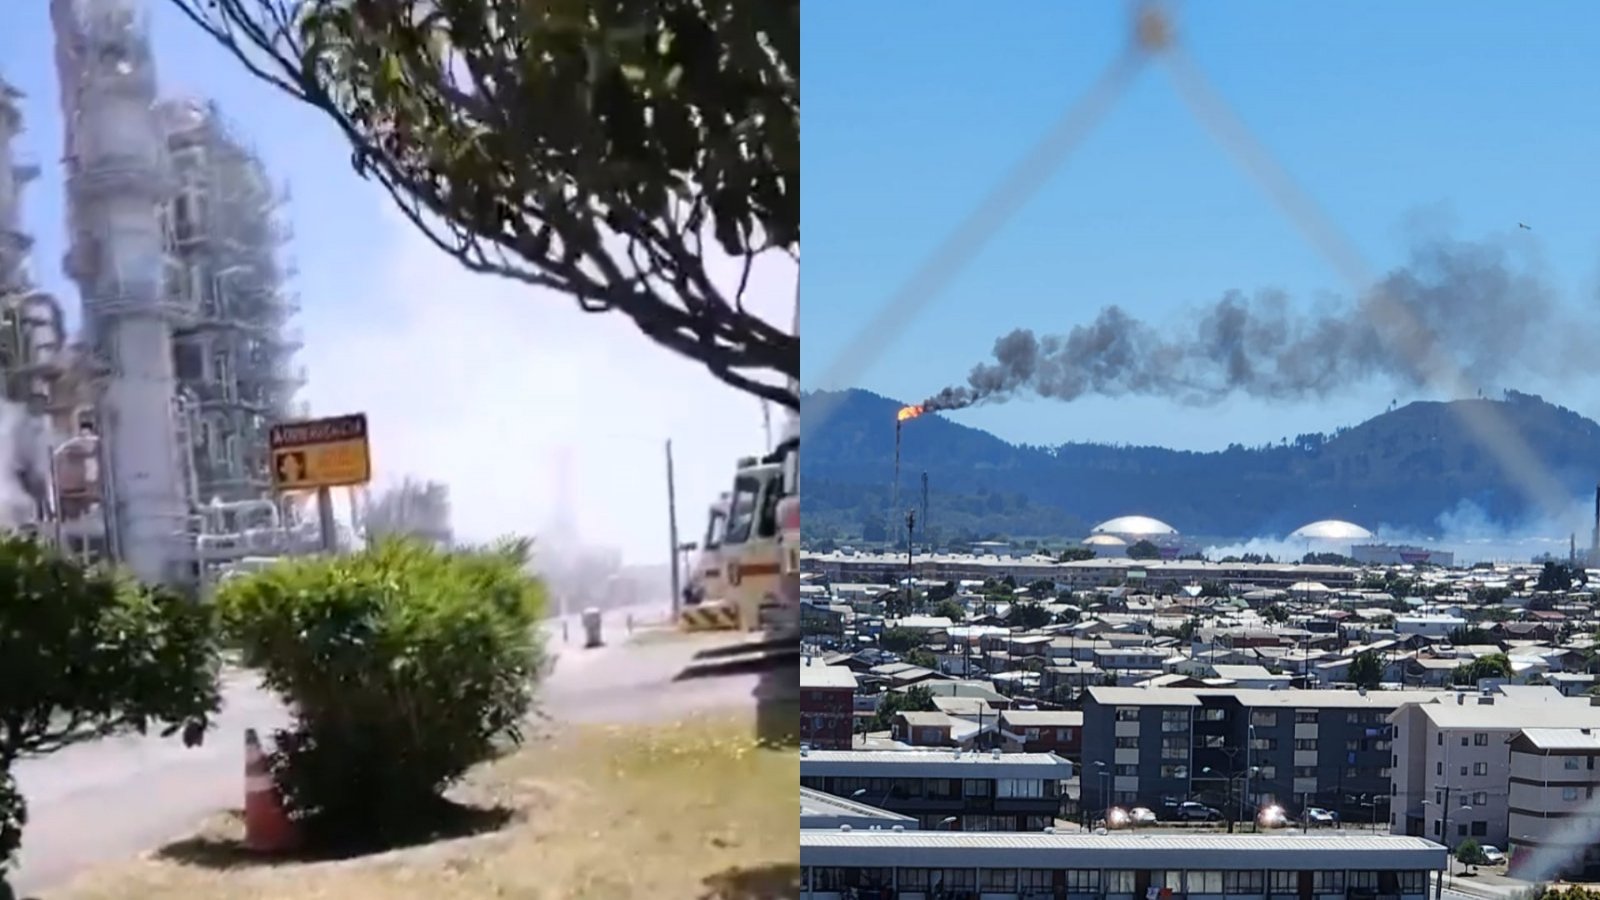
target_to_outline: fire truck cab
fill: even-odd
[[[729,502],[727,523],[721,547],[721,567],[724,596],[720,599],[730,602],[738,611],[741,627],[752,631],[762,626],[765,611],[781,605],[782,562],[778,507],[784,493],[783,467],[776,454],[766,458],[750,457],[740,460]]]
[[[709,509],[706,530],[698,554],[691,569],[689,583],[684,590],[684,605],[690,606],[709,601],[714,602],[721,599],[726,592],[726,582],[722,571],[723,561],[722,546],[726,530],[729,511],[730,495],[724,492]]]

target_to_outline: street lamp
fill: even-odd
[[[947,825],[952,825],[958,821],[958,817],[954,816],[947,816],[938,822],[938,827],[942,829]],[[954,830],[953,828],[949,830]]]
[[[1111,803],[1110,790],[1110,783],[1111,773],[1104,761],[1095,761],[1095,765],[1102,789],[1102,812],[1103,820],[1109,822],[1109,815]]]

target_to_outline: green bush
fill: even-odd
[[[429,826],[449,807],[441,800],[444,790],[473,765],[491,758],[503,742],[519,742],[545,652],[536,626],[545,601],[542,584],[526,572],[526,543],[472,551],[442,551],[416,541],[386,541],[357,555],[288,561],[224,585],[216,598],[226,636],[242,648],[245,665],[261,670],[268,687],[283,698],[294,716],[291,727],[278,733],[272,768],[292,814],[306,822],[312,842],[384,843],[402,840]]]
[[[144,588],[132,581],[101,569],[87,569],[33,540],[16,535],[0,535],[0,723],[0,834],[0,885],[20,843],[27,810],[11,773],[18,760],[117,732],[147,732],[152,724],[165,724],[164,735],[182,730],[186,744],[199,744],[209,719],[220,705],[217,675],[219,664],[214,620],[209,609],[165,590]]]

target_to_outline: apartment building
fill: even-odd
[[[1540,869],[1546,877],[1559,876],[1573,880],[1591,881],[1600,878],[1600,845],[1595,838],[1599,825],[1596,793],[1600,783],[1600,728],[1525,728],[1511,740],[1508,800],[1508,850],[1513,874],[1526,869]]]
[[[800,668],[800,740],[804,745],[821,749],[837,749],[848,750],[852,746],[857,678],[852,671],[841,666],[805,665]]]
[[[1526,728],[1600,728],[1600,707],[1590,705],[1587,698],[1566,698],[1554,689],[1513,689],[1514,697],[1494,690],[1444,693],[1438,701],[1401,707],[1390,717],[1394,733],[1392,752],[1393,777],[1390,823],[1393,832],[1424,837],[1452,846],[1469,837],[1494,846],[1507,847],[1512,741]]]
[[[1088,808],[1139,804],[1154,809],[1192,799],[1247,819],[1260,806],[1275,802],[1295,811],[1311,805],[1335,810],[1347,821],[1386,821],[1392,762],[1388,717],[1405,704],[1436,700],[1439,694],[1404,691],[1274,690],[1092,687],[1085,693],[1082,791]]]
[[[800,786],[916,818],[924,829],[967,831],[1040,831],[1053,825],[1062,805],[1062,782],[1072,779],[1073,764],[1050,753],[965,752],[959,751],[801,751]]]

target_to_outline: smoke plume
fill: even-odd
[[[1553,290],[1535,274],[1511,265],[1502,249],[1487,243],[1432,241],[1413,246],[1406,265],[1392,272],[1363,297],[1311,310],[1295,308],[1284,293],[1269,289],[1250,295],[1234,290],[1191,316],[1158,325],[1136,319],[1117,306],[1104,307],[1092,322],[1075,326],[1066,334],[1041,336],[1020,328],[996,340],[991,361],[974,366],[965,385],[947,387],[923,403],[930,410],[951,410],[986,402],[1002,402],[1022,392],[1069,402],[1085,395],[1162,397],[1193,404],[1213,403],[1235,394],[1274,400],[1310,399],[1372,379],[1386,379],[1401,387],[1423,386],[1435,361],[1448,361],[1471,383],[1482,384],[1510,375],[1547,375],[1595,370],[1594,328],[1561,310]]]

